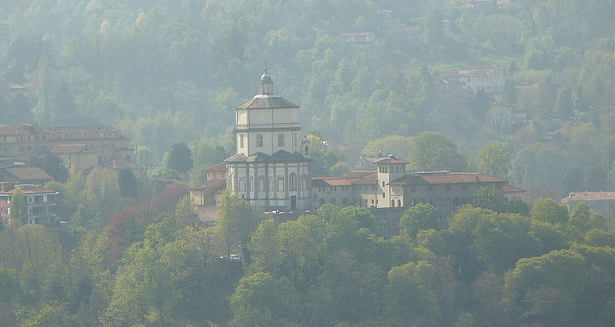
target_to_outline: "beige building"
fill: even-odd
[[[92,167],[92,162],[94,157],[94,167],[104,166],[113,160],[134,163],[134,152],[130,147],[130,140],[116,128],[107,126],[67,127],[54,127],[48,128],[39,126],[33,123],[21,123],[17,125],[0,126],[0,157],[27,159],[32,155],[39,154],[53,153],[61,157],[71,172],[84,170]]]
[[[265,70],[260,79],[260,89],[257,95],[236,108],[236,120],[235,129],[237,154],[225,160],[227,169],[226,184],[234,194],[260,209],[267,210],[282,210],[289,211],[309,209],[311,205],[310,190],[310,148],[308,143],[302,139],[299,117],[299,107],[285,99],[273,93],[273,81]]]
[[[302,211],[311,208],[310,144],[301,136],[301,125],[299,119],[299,107],[287,100],[273,93],[273,81],[266,71],[260,78],[259,93],[236,108],[235,136],[236,140],[236,154],[226,159],[224,163],[211,167],[207,171],[207,182],[190,190],[190,195],[196,205],[201,221],[215,220],[215,205],[222,190],[228,188],[240,198],[245,200],[258,209],[264,211]]]
[[[606,191],[606,192],[600,191],[602,192],[575,192],[571,193],[559,202],[566,204],[570,213],[580,202],[584,203],[599,214],[611,218],[611,222],[615,216],[615,192]]]
[[[506,180],[480,173],[439,171],[433,172],[406,172],[406,161],[392,157],[376,161],[377,172],[353,172],[337,177],[315,177],[312,182],[313,203],[315,207],[327,203],[342,205],[353,205],[371,208],[407,208],[420,203],[429,203],[435,206],[441,215],[445,217],[456,211],[461,205],[470,203],[477,190],[482,187],[490,187],[502,192],[507,202],[516,197],[523,199],[525,194],[524,190],[508,185]]]
[[[55,219],[56,215],[54,211],[56,197],[59,193],[55,190],[43,188],[39,185],[29,184],[17,184],[8,182],[0,183],[0,216],[5,225],[10,226],[17,223],[38,224],[50,224]],[[23,222],[17,222],[11,221],[11,200],[13,193],[19,189],[24,196],[26,208],[26,215]]]

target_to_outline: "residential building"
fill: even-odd
[[[0,181],[5,182],[11,182],[21,184],[38,184],[42,185],[48,182],[53,180],[53,177],[51,176],[42,169],[38,167],[14,167],[8,168],[0,169]]]
[[[17,223],[22,224],[51,224],[56,216],[54,212],[55,202],[55,198],[59,193],[55,190],[43,188],[39,185],[31,184],[17,184],[10,182],[2,182],[0,185],[0,217],[5,225],[10,226]],[[22,191],[26,205],[26,215],[21,222],[17,222],[11,221],[11,200],[13,193],[18,190]]]
[[[434,84],[441,98],[450,101],[466,101],[470,99],[480,90],[491,96],[497,102],[502,101],[502,91],[505,83],[511,79],[510,75],[507,70],[496,65],[485,65],[483,66],[475,66],[459,69],[457,73],[444,73],[434,76]]]
[[[575,192],[571,193],[559,202],[566,204],[569,211],[572,211],[580,202],[584,203],[597,213],[611,219],[612,222],[615,217],[615,191],[602,191],[598,192]]]
[[[63,144],[54,146],[50,149],[49,153],[56,155],[61,158],[68,171],[72,174],[81,171],[88,171],[98,166],[98,152],[92,149],[85,144]]]
[[[86,170],[95,167],[104,166],[114,160],[134,164],[134,152],[130,147],[130,140],[116,128],[107,126],[67,127],[42,127],[32,123],[21,123],[17,125],[0,126],[0,157],[18,158],[27,160],[31,155],[51,153],[60,156],[64,161],[69,171],[73,172]]]

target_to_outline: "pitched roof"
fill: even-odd
[[[26,185],[18,185],[17,187],[7,191],[0,191],[0,195],[12,195],[18,188],[24,194],[57,194],[58,192],[54,190],[50,189],[47,189],[36,186]]]
[[[408,164],[408,162],[404,160],[393,157],[391,157],[387,158],[381,159],[375,162],[375,164],[379,165],[382,164]]]
[[[33,181],[44,180],[48,181],[53,180],[53,177],[51,176],[42,169],[38,167],[31,167],[27,168],[6,168],[3,170],[12,175],[16,178],[21,181]]]
[[[44,128],[40,127],[33,123],[19,123],[18,125],[0,126],[0,135],[29,135],[46,133],[48,131]]]
[[[527,192],[523,189],[507,184],[505,186],[504,184],[503,191],[505,193],[523,193]]]
[[[444,184],[467,183],[480,183],[501,182],[505,182],[505,180],[485,174],[464,172],[439,172],[437,173],[420,173],[410,174],[391,182],[390,185],[405,185],[428,184]]]
[[[213,179],[208,181],[193,188],[189,188],[192,190],[198,190],[202,191],[211,189],[214,190],[221,189],[226,187],[226,180],[224,179]]]
[[[226,159],[225,162],[302,162],[313,161],[309,158],[306,158],[302,155],[298,153],[291,153],[287,151],[283,150],[279,150],[279,151],[270,156],[261,152],[258,152],[248,157],[240,153],[232,156]]]
[[[571,193],[566,197],[561,200],[562,203],[566,203],[582,201],[590,201],[611,200],[615,200],[615,191],[611,192],[577,192]]]
[[[226,171],[226,164],[225,162],[215,165],[211,166],[205,169],[208,172],[222,172]]]
[[[77,126],[73,127],[52,127],[47,129],[57,137],[63,139],[112,139],[116,140],[121,139],[128,139],[120,130],[114,127],[108,126]]]
[[[236,108],[239,109],[270,109],[293,108],[298,108],[300,107],[287,100],[279,96],[273,95],[265,95],[259,94],[250,99],[241,105]]]
[[[85,144],[64,144],[60,145],[56,145],[51,148],[49,152],[53,154],[88,154],[97,153],[97,151],[91,148]]]
[[[312,178],[312,186],[350,186],[353,184],[352,183],[351,179],[345,178],[340,176],[337,176],[333,177],[316,177]],[[313,183],[316,182],[316,185]]]
[[[312,177],[312,187],[327,186],[349,186],[357,184],[364,185],[368,185],[377,184],[377,172],[357,171],[352,171],[339,176],[326,176]]]

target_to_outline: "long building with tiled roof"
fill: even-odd
[[[316,207],[328,203],[345,206],[352,205],[370,208],[406,208],[421,203],[429,203],[435,206],[439,213],[444,217],[457,210],[459,206],[471,202],[473,196],[480,187],[490,187],[502,192],[506,200],[510,200],[514,197],[523,198],[526,191],[507,184],[506,180],[480,173],[466,172],[435,171],[431,172],[406,172],[406,161],[392,157],[377,161],[378,168],[377,172],[351,172],[341,176],[329,177],[314,177],[312,181],[312,192]]]
[[[51,127],[42,127],[32,123],[20,123],[16,125],[0,126],[0,157],[28,160],[32,155],[45,154],[50,153],[61,157],[70,172],[87,170],[93,167],[103,166],[114,160],[121,160],[134,164],[134,156],[133,151],[130,147],[130,139],[117,128],[108,126]]]

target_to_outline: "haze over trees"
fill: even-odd
[[[118,127],[132,138],[142,175],[118,174],[101,168],[68,176],[54,156],[35,157],[30,164],[45,168],[56,180],[46,185],[60,192],[55,208],[60,218],[71,222],[72,231],[23,223],[25,198],[16,191],[11,200],[11,226],[0,226],[0,326],[307,326],[470,326],[611,326],[615,318],[615,238],[611,217],[600,216],[581,203],[570,213],[555,200],[573,191],[615,188],[615,29],[614,0],[558,0],[502,1],[494,12],[470,9],[466,1],[334,0],[133,0],[14,0],[0,2],[0,125],[31,121],[47,126],[107,124]],[[482,188],[467,205],[450,217],[441,217],[426,203],[408,209],[401,218],[400,235],[383,238],[374,217],[364,208],[323,205],[316,215],[305,215],[291,221],[261,220],[248,204],[227,193],[221,200],[218,226],[203,226],[192,213],[186,181],[194,186],[206,180],[204,169],[221,162],[235,151],[231,135],[235,107],[257,92],[258,79],[266,62],[275,83],[275,92],[300,105],[303,130],[312,146],[314,176],[347,172],[353,159],[341,151],[376,156],[392,154],[409,161],[411,170],[474,170],[504,178],[530,192],[532,208],[520,200],[505,204],[499,195]],[[494,64],[505,69],[512,78],[504,84],[500,102],[485,89],[474,92],[467,103],[446,102],[433,80],[468,66]],[[370,45],[348,43],[341,34],[372,32],[377,41]],[[512,112],[526,118],[513,124]]]

